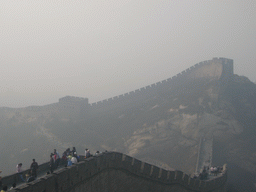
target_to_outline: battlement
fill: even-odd
[[[180,171],[169,171],[141,161],[121,153],[115,152],[107,152],[91,158],[86,159],[72,166],[55,171],[53,174],[47,175],[30,183],[24,184],[12,191],[19,191],[23,192],[30,191],[95,191],[150,191],[173,191],[177,192],[182,191],[199,191],[210,192],[225,191],[225,188],[227,177],[226,165],[221,175],[211,180],[201,180],[192,178],[188,175]],[[3,178],[3,183],[5,184],[14,182],[17,177],[17,173]],[[45,170],[46,164],[43,164]]]
[[[38,106],[32,106],[25,109],[28,114],[32,116],[49,116],[53,114],[59,114],[63,118],[82,118],[86,117],[95,112],[97,113],[98,109],[107,111],[118,108],[137,106],[139,104],[148,99],[153,98],[163,93],[169,92],[174,92],[177,94],[179,90],[184,91],[184,85],[188,82],[192,82],[199,79],[208,80],[212,81],[217,80],[221,82],[221,85],[225,85],[233,79],[234,74],[233,63],[233,59],[221,58],[214,58],[211,60],[209,60],[198,63],[193,66],[170,78],[152,84],[130,92],[126,93],[113,97],[100,101],[89,104],[87,98],[68,96],[59,99],[60,102],[40,107]],[[21,112],[23,109],[20,109]]]
[[[218,58],[216,57],[211,60],[209,60],[198,63],[191,67],[172,77],[147,86],[121,95],[110,98],[100,101],[89,104],[91,109],[95,109],[109,106],[114,104],[123,103],[132,99],[136,101],[150,97],[155,96],[158,92],[162,92],[169,89],[173,87],[182,86],[183,82],[188,81],[204,78],[214,80],[220,80],[226,82],[231,79],[234,73],[233,68],[233,60],[225,58]]]

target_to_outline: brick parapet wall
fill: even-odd
[[[209,60],[198,63],[191,67],[172,77],[167,79],[147,86],[124,94],[107,99],[93,103],[89,104],[90,108],[94,109],[111,106],[111,105],[115,104],[124,103],[132,99],[136,101],[137,100],[145,99],[145,98],[154,96],[158,93],[157,92],[169,89],[171,88],[171,87],[183,85],[181,84],[189,79],[191,80],[197,77],[193,77],[192,78],[191,73],[195,72],[199,69],[203,67],[208,66],[214,63],[223,65],[221,70],[220,79],[223,80],[230,79],[233,74],[233,60],[225,58],[214,58],[211,60]],[[206,75],[209,75],[207,74],[206,73],[205,77],[208,78]]]
[[[154,191],[164,191],[168,189],[170,191],[205,191],[203,192],[212,191],[225,191],[225,187],[227,176],[226,165],[224,168],[222,175],[214,179],[203,181],[192,178],[188,175],[180,171],[170,171],[162,169],[121,153],[115,152],[107,152],[95,157],[89,158],[72,166],[58,170],[51,174],[30,183],[25,184],[11,191],[20,191],[24,192],[31,191],[46,191],[44,192],[63,191],[112,191],[115,187],[115,191],[124,191],[129,189],[133,189],[133,191],[140,191],[144,187],[135,185],[136,182],[140,181],[148,184],[146,185],[158,186],[159,190]],[[10,181],[10,178],[16,178],[16,174],[3,178],[3,182]],[[110,175],[112,179],[108,179]],[[116,190],[117,187],[120,190]]]
[[[83,118],[91,114],[94,110],[103,109],[107,111],[119,107],[119,108],[135,106],[148,99],[156,96],[163,92],[167,92],[177,87],[181,87],[181,91],[185,81],[186,82],[194,80],[199,73],[201,78],[210,78],[208,73],[212,73],[210,67],[213,64],[221,64],[222,68],[215,72],[216,78],[219,78],[224,85],[233,78],[233,60],[224,58],[214,58],[211,60],[209,60],[198,63],[193,66],[170,78],[141,88],[124,94],[93,103],[89,104],[87,98],[73,97],[69,96],[62,98],[60,98],[58,103],[54,103],[49,105],[41,106],[32,106],[24,108],[15,109],[7,108],[1,108],[13,117],[15,111],[24,113],[32,117],[49,116],[57,114],[64,118]],[[206,72],[204,75],[204,70],[201,69],[206,67]],[[202,71],[200,74],[200,68]],[[207,71],[207,66],[209,67]]]

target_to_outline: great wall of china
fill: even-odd
[[[225,187],[227,178],[227,173],[225,167],[222,175],[210,180],[204,181],[191,178],[190,176],[180,171],[168,171],[140,161],[136,159],[120,153],[112,152],[103,154],[98,157],[91,158],[67,168],[64,168],[33,182],[23,185],[18,189],[12,191],[20,191],[24,192],[31,191],[107,191],[117,191],[121,189],[120,191],[207,191],[225,191]],[[184,82],[192,82],[197,79],[220,80],[219,83],[226,84],[233,76],[233,60],[224,58],[214,58],[211,60],[201,62],[173,77],[150,85],[125,94],[94,103],[89,103],[87,98],[73,97],[69,96],[60,98],[58,103],[55,103],[44,106],[33,106],[15,109],[4,107],[0,108],[0,117],[5,118],[6,116],[10,118],[15,115],[20,114],[24,114],[30,118],[46,116],[50,116],[56,114],[64,118],[84,118],[89,114],[99,110],[113,110],[127,106],[135,105],[148,98],[152,98],[156,96],[160,93],[171,92],[177,91],[177,87],[182,91]],[[3,182],[11,183],[17,180],[17,173],[3,178]],[[40,166],[42,170],[48,169],[48,162]],[[203,163],[198,162],[198,169],[203,166]]]
[[[10,191],[13,192],[35,192],[76,192],[93,191],[97,192],[108,191],[131,191],[135,192],[148,191],[165,192],[163,191],[184,192],[222,192],[226,191],[227,170],[225,164],[223,168],[223,172],[213,179],[207,180],[200,180],[192,177],[180,171],[170,171],[162,169],[121,153],[115,152],[106,152],[97,156],[82,160],[78,163],[68,167],[57,170],[52,174],[46,175],[36,180],[29,183],[25,183]],[[20,177],[16,174],[2,178],[3,183],[11,185],[13,182],[17,182]],[[49,171],[48,162],[38,166],[41,172]],[[24,173],[28,172],[27,169]]]
[[[0,114],[6,114],[12,116],[14,112],[19,113],[27,113],[25,114],[31,117],[50,116],[56,114],[66,118],[83,118],[98,110],[105,111],[114,110],[117,108],[129,107],[134,106],[150,98],[152,98],[160,94],[169,91],[177,91],[178,87],[180,91],[185,82],[193,82],[193,80],[201,79],[216,80],[221,80],[220,82],[224,84],[228,81],[233,77],[233,60],[225,58],[214,58],[211,60],[209,60],[198,63],[193,66],[170,78],[124,94],[100,101],[93,103],[89,103],[87,98],[68,96],[59,99],[59,102],[43,106],[31,106],[23,108],[14,109],[5,107],[0,110]]]
[[[197,79],[201,78],[205,78],[218,80],[218,79],[222,78],[222,81],[227,81],[233,74],[233,60],[224,58],[213,58],[213,59],[198,63],[191,67],[172,77],[162,81],[147,86],[118,96],[100,101],[91,104],[89,105],[93,108],[111,105],[111,104],[116,103],[122,102],[128,100],[132,97],[142,97],[146,96],[151,97],[155,95],[159,91],[163,91],[170,88],[180,86],[184,81]]]

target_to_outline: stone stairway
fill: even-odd
[[[213,138],[211,137],[212,138],[201,137],[199,146],[198,155],[197,163],[196,168],[196,174],[198,174],[203,171],[204,167],[211,167],[212,161],[212,156],[213,142]]]

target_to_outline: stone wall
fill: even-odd
[[[190,191],[219,192],[225,191],[226,186],[227,174],[226,168],[224,165],[224,170],[221,175],[214,179],[203,181],[191,178],[190,176],[180,171],[168,171],[141,161],[121,153],[115,152],[107,152],[95,157],[89,158],[74,165],[69,167],[60,169],[52,174],[48,175],[30,183],[24,184],[11,191],[30,192],[28,191],[47,192],[53,192],[57,191],[68,192],[77,192],[92,191],[96,192],[109,191],[132,191],[136,192],[147,191],[161,192],[165,191],[186,192]],[[10,179],[13,176],[8,176],[8,181],[11,182]],[[7,179],[7,177],[3,178],[3,184]]]
[[[26,169],[28,170],[25,170],[21,172],[18,174],[18,173],[17,173],[3,177],[2,180],[3,185],[13,186],[11,185],[14,183],[19,183],[20,181],[20,180],[19,174],[20,174],[22,174],[24,179],[26,178],[25,175],[29,173],[30,169]],[[38,174],[44,173],[45,174],[48,170],[49,172],[49,162],[45,162],[47,163],[40,164],[38,170]],[[64,166],[65,163],[66,165],[66,162],[61,160],[60,162],[60,166]]]
[[[67,97],[60,98],[58,103],[48,104],[50,105],[38,106],[31,106],[23,108],[9,108],[5,107],[1,108],[0,113],[0,119],[3,118],[10,118],[14,116],[14,115],[18,116],[34,118],[45,117],[47,118],[52,117],[57,115],[58,116],[62,118],[78,118],[83,114],[85,113],[86,107],[88,107],[88,99],[86,98],[77,97],[69,96],[65,96]]]
[[[61,117],[72,118],[78,117],[79,118],[81,114],[84,114],[85,110],[88,105],[88,100],[87,98],[75,97],[69,96],[65,96],[67,97],[60,98],[59,101],[58,105],[59,111]]]
[[[88,99],[86,98],[67,96],[59,99],[59,102],[48,105],[42,106],[32,106],[24,108],[10,110],[7,108],[3,108],[0,110],[8,111],[9,116],[13,116],[15,112],[23,113],[31,117],[38,117],[43,116],[47,117],[56,115],[56,114],[64,118],[83,118],[89,116],[94,113],[98,113],[98,110],[105,111],[114,110],[117,108],[133,107],[148,99],[153,98],[163,93],[173,90],[177,91],[177,86],[181,91],[185,81],[186,82],[193,82],[193,80],[200,79],[220,80],[224,85],[233,78],[233,60],[224,58],[213,58],[213,59],[198,63],[193,66],[170,78],[147,86],[127,93],[90,104],[88,103]],[[3,117],[4,116],[8,113],[4,113]],[[0,116],[1,119],[1,113]]]
[[[227,80],[230,80],[233,75],[233,60],[224,58],[213,58],[213,59],[198,63],[193,66],[170,78],[147,86],[124,94],[90,104],[88,111],[92,110],[103,109],[109,110],[111,108],[130,106],[135,106],[139,103],[149,98],[152,98],[160,94],[172,89],[183,86],[185,82],[190,82],[194,80],[200,79],[219,80],[227,82]]]

